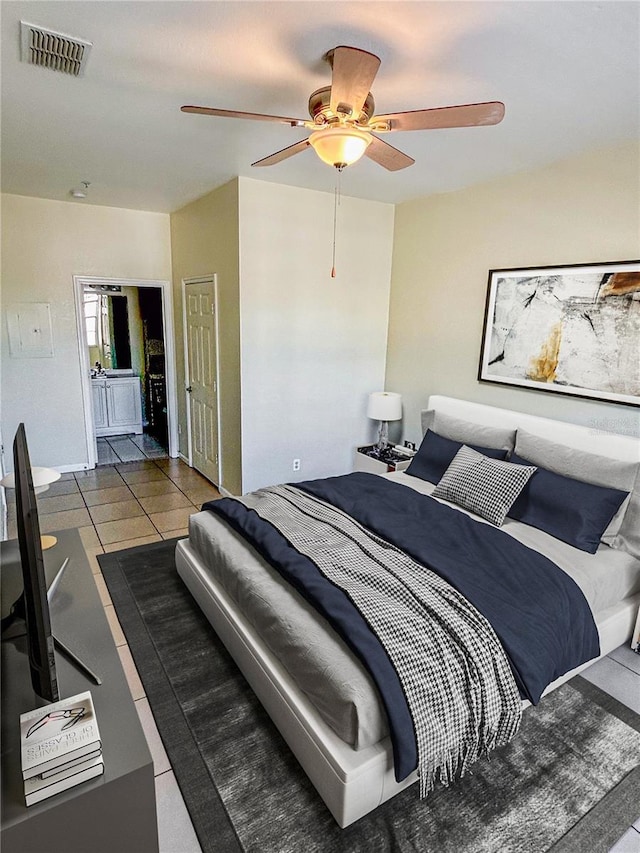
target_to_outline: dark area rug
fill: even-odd
[[[640,755],[640,717],[578,676],[524,713],[521,731],[513,742],[474,766],[474,770],[449,789],[439,788],[422,802],[414,785],[343,831],[339,828],[175,571],[173,540],[99,556],[99,562],[203,850],[220,853],[247,851],[254,853],[448,853],[539,853],[554,848],[560,853],[606,852],[637,817]]]

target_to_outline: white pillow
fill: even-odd
[[[455,456],[434,490],[433,496],[452,502],[484,518],[497,526],[501,526],[509,510],[529,479],[537,469],[533,466],[523,466],[492,459],[463,445]]]
[[[424,436],[429,428],[443,437],[465,444],[476,445],[493,449],[513,450],[516,436],[516,430],[496,427],[485,426],[450,416],[434,410],[422,410],[421,415],[421,423]]]

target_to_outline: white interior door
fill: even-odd
[[[214,483],[220,484],[218,439],[219,433],[218,417],[217,360],[217,330],[215,284],[212,280],[185,283],[186,336],[187,350],[187,374],[188,378],[187,395],[189,410],[191,457],[191,464]]]

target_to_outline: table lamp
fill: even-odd
[[[377,445],[378,450],[381,451],[388,445],[388,422],[402,419],[402,413],[401,394],[390,392],[374,392],[369,395],[367,411],[367,416],[372,419],[380,421],[379,434]]]
[[[51,484],[61,478],[60,472],[50,468],[32,466],[31,470],[34,489],[36,494],[40,494],[48,489]],[[41,543],[43,551],[56,545],[57,537],[50,535],[41,535]],[[0,487],[15,489],[15,477],[14,473],[10,473],[0,480]]]

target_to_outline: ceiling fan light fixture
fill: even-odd
[[[353,127],[344,127],[331,127],[316,131],[309,136],[309,142],[320,159],[329,165],[339,168],[350,165],[358,161],[364,154],[371,141],[371,134]]]

